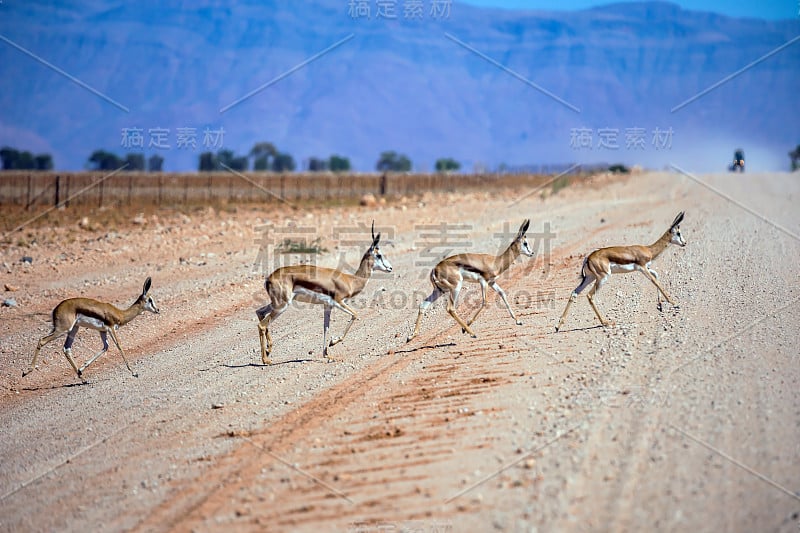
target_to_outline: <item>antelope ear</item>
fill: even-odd
[[[673,222],[671,226],[673,228],[677,226],[681,223],[684,218],[684,211],[681,211],[676,217]]]
[[[371,230],[371,234],[373,239],[372,243],[371,248],[374,248],[378,243],[380,239],[380,233],[376,236],[374,229],[374,220],[372,221]]]
[[[518,238],[520,238],[525,235],[530,225],[530,219],[526,219],[520,227],[519,230],[518,234]]]
[[[147,278],[144,283],[143,288],[142,294],[144,295],[148,293],[150,289],[151,285],[151,277],[147,277]]]

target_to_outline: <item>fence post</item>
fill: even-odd
[[[58,206],[59,205],[60,197],[60,175],[56,175],[55,190],[55,201],[54,206]]]

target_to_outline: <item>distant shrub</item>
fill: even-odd
[[[321,245],[321,238],[318,237],[310,243],[303,241],[296,241],[288,238],[276,246],[276,252],[283,254],[320,254],[329,251]]]
[[[561,190],[567,187],[571,184],[571,180],[570,176],[565,174],[559,177],[552,182],[551,186],[552,194],[557,194]]]
[[[615,174],[620,173],[626,174],[630,172],[629,168],[622,164],[615,164],[608,167],[608,171]]]

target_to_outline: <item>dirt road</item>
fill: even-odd
[[[113,231],[79,229],[80,212],[70,228],[29,230],[21,242],[2,251],[0,285],[11,284],[18,308],[0,308],[0,530],[39,530],[504,531],[799,531],[800,527],[800,292],[798,288],[800,175],[700,176],[723,196],[685,175],[664,173],[592,180],[543,198],[538,192],[516,202],[522,194],[439,195],[372,208],[321,209],[308,213],[253,210],[168,214]],[[369,239],[357,227],[374,219],[385,235],[383,251],[395,267],[392,274],[376,274],[355,304],[361,314],[345,341],[330,350],[337,363],[321,359],[322,308],[292,307],[273,324],[273,366],[261,366],[254,309],[265,301],[260,270],[274,265],[274,257],[258,255],[263,242],[280,243],[283,233],[312,228],[326,251],[318,263],[353,268]],[[439,303],[428,312],[419,337],[407,344],[419,301],[431,290],[426,276],[436,257],[451,250],[499,252],[527,216],[536,258],[520,258],[500,280],[524,325],[516,327],[494,293],[476,326],[477,340],[464,336]],[[54,343],[45,348],[39,370],[22,379],[37,339],[48,332],[48,312],[64,296],[87,295],[129,305],[148,274],[161,315],[142,315],[120,330],[120,339],[140,377],[132,377],[112,349],[85,372],[89,383],[81,385]],[[670,247],[653,265],[681,307],[656,310],[654,288],[641,274],[615,275],[597,296],[598,305],[617,325],[601,329],[585,298],[578,299],[561,333],[553,330],[577,278],[583,255],[600,246],[654,242],[681,209],[687,248]],[[99,347],[98,334],[83,330],[73,348],[81,361]],[[471,286],[460,308],[465,316],[477,305],[478,286]],[[340,331],[347,321],[334,313],[332,331]],[[35,258],[29,266],[18,261],[24,254]]]

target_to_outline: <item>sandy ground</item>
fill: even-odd
[[[664,173],[591,181],[544,198],[537,192],[512,205],[525,192],[435,196],[372,208],[320,209],[309,213],[246,208],[178,214],[161,213],[115,229],[77,225],[83,213],[62,213],[66,227],[25,230],[0,254],[0,286],[8,283],[19,306],[0,310],[0,531],[28,530],[511,531],[799,531],[800,527],[800,330],[798,174],[701,176],[728,199],[684,176]],[[330,350],[334,363],[321,358],[322,308],[298,305],[273,322],[273,366],[261,366],[254,309],[266,301],[261,271],[277,265],[274,254],[259,255],[259,249],[294,232],[321,235],[319,264],[354,268],[369,237],[357,227],[374,219],[384,234],[383,252],[395,266],[393,274],[376,274],[354,304],[361,315],[345,341]],[[450,250],[497,252],[527,216],[536,258],[520,258],[500,280],[524,325],[516,327],[494,293],[475,327],[477,340],[464,336],[439,303],[427,313],[419,338],[407,344],[419,301],[430,291],[427,273],[437,257]],[[73,374],[55,341],[44,349],[38,370],[23,379],[37,339],[49,332],[49,311],[64,297],[84,295],[129,305],[149,274],[161,315],[144,314],[120,330],[119,337],[139,377],[132,377],[113,348],[86,371],[86,385]],[[652,243],[682,209],[687,248],[669,247],[653,265],[680,306],[656,310],[654,287],[640,274],[615,275],[598,295],[598,305],[617,325],[600,328],[585,298],[578,299],[561,333],[553,332],[586,253],[602,245]],[[98,334],[82,329],[73,349],[80,362],[99,348]],[[472,284],[459,308],[466,317],[476,305],[480,289]],[[334,314],[333,333],[346,325],[345,316]]]

